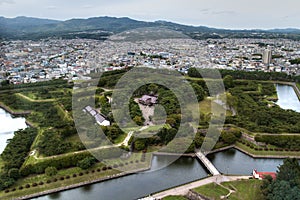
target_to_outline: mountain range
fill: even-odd
[[[85,19],[73,19],[62,21],[27,17],[23,17],[10,18],[0,17],[0,38],[5,39],[39,39],[52,37],[69,39],[76,38],[86,38],[104,40],[111,35],[138,28],[159,27],[179,31],[195,39],[220,38],[268,38],[279,38],[300,39],[300,29],[296,29],[288,28],[290,29],[254,30],[235,30],[211,28],[203,26],[191,26],[179,24],[171,22],[163,21],[148,22],[135,20],[125,17],[120,18],[112,17],[96,17]]]

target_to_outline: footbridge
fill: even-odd
[[[220,175],[220,173],[216,168],[209,160],[201,151],[197,151],[196,154],[197,158],[200,159],[200,160],[205,166],[213,176]]]

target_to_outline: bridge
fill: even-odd
[[[221,175],[220,174],[220,173],[216,168],[208,159],[201,151],[197,151],[196,153],[197,159],[198,157],[201,161],[213,176]]]

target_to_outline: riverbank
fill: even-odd
[[[31,113],[31,111],[18,111],[20,112],[14,111],[9,107],[5,105],[1,102],[0,103],[0,108],[1,108],[7,112],[14,116],[23,116],[27,115]]]
[[[119,178],[123,177],[137,173],[147,171],[152,167],[148,167],[150,168],[146,168],[134,171],[128,172],[124,172],[101,178],[93,180],[91,180],[75,184],[63,187],[61,187],[33,194],[19,197],[14,199],[19,200],[25,200],[39,197],[55,193],[73,189],[93,184],[102,182]]]

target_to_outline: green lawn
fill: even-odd
[[[230,191],[220,186],[215,183],[210,183],[212,184],[208,184],[194,189],[192,189],[196,192],[204,196],[213,199],[218,200],[222,199],[219,197],[227,195],[229,192]]]
[[[261,193],[260,188],[262,182],[258,180],[254,179],[250,180],[243,180],[230,182],[224,183],[221,184],[228,188],[234,188],[237,190],[236,192],[231,194],[231,196],[227,199],[234,200],[262,200],[264,199]]]
[[[163,200],[188,200],[188,199],[182,196],[168,196],[162,199]]]
[[[263,197],[260,191],[260,189],[261,181],[254,179],[250,179],[252,180],[242,180],[222,183],[223,187],[214,183],[209,184],[193,189],[194,191],[207,197],[211,199],[217,200],[221,200],[221,196],[227,195],[230,191],[224,188],[224,187],[228,188],[235,191],[235,192],[231,194],[228,198],[230,200],[263,200]]]

